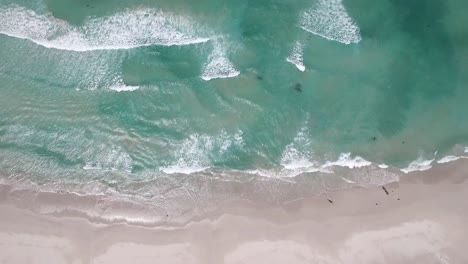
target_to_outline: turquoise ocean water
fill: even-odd
[[[118,192],[131,192],[125,189],[126,184],[209,175],[214,178],[228,179],[236,175],[278,178],[328,176],[340,169],[366,169],[365,181],[369,183],[369,177],[382,177],[376,183],[394,179],[387,173],[424,169],[449,155],[464,155],[468,139],[468,20],[464,11],[468,9],[468,2],[463,0],[296,0],[242,0],[232,1],[140,0],[125,1],[56,0],[18,1],[0,0],[0,174],[3,182],[25,182],[70,190],[85,183],[88,193],[93,183],[103,184]],[[353,176],[351,183],[361,182],[359,176]]]

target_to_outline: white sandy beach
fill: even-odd
[[[106,224],[92,223],[83,218],[40,215],[13,205],[0,198],[0,263],[90,263],[97,264],[118,263],[229,264],[254,263],[320,264],[343,263],[349,264],[382,263],[468,263],[468,180],[467,162],[455,162],[442,165],[428,171],[409,174],[398,183],[386,185],[387,194],[381,187],[367,189],[357,188],[293,202],[282,206],[238,202],[224,207],[200,220],[194,221],[180,227],[164,225],[153,227],[144,227],[125,224]]]

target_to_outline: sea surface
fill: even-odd
[[[236,181],[241,177],[293,181],[297,179],[319,179],[312,191],[325,189],[323,182],[334,177],[334,183],[328,183],[327,188],[379,184],[397,180],[400,174],[421,170],[468,155],[468,37],[468,0],[295,0],[200,0],[196,1],[180,0],[125,1],[113,0],[56,0],[18,1],[0,0],[0,182],[30,184],[39,188],[89,194],[110,192],[146,198],[169,195],[173,187],[193,198],[206,185],[189,180],[202,176],[204,180]],[[186,183],[181,191],[179,180]]]

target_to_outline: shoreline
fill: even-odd
[[[382,187],[358,188],[338,191],[279,204],[256,201],[234,201],[185,223],[163,222],[155,226],[140,226],[127,223],[104,223],[72,214],[42,215],[24,208],[5,197],[5,192],[0,190],[0,262],[23,263],[35,259],[27,263],[116,263],[227,263],[441,263],[468,263],[468,256],[464,246],[468,241],[464,230],[468,230],[468,162],[461,160],[434,167],[427,171],[411,173],[403,177],[397,182],[385,185],[385,191]],[[46,202],[45,197],[39,197],[40,201]],[[58,199],[52,195],[48,199]]]
[[[59,190],[42,190],[40,186],[24,184],[13,184],[0,181],[0,205],[7,204],[42,215],[48,215],[56,217],[71,217],[86,218],[90,223],[105,224],[118,224],[123,223],[136,226],[150,227],[169,226],[181,227],[188,223],[218,214],[225,208],[230,207],[234,204],[242,204],[247,207],[287,208],[307,201],[318,205],[326,201],[331,204],[335,204],[336,200],[343,196],[364,190],[370,190],[382,188],[382,192],[389,194],[387,189],[397,186],[417,183],[422,184],[468,178],[468,159],[463,157],[457,160],[446,163],[439,163],[427,170],[404,173],[389,169],[382,169],[375,171],[375,167],[345,168],[326,175],[302,175],[291,178],[272,178],[260,176],[240,177],[232,177],[226,180],[206,175],[199,176],[184,175],[185,180],[190,179],[184,185],[192,184],[195,190],[188,190],[182,185],[181,189],[187,192],[177,196],[170,193],[166,200],[153,199],[127,193],[121,194],[114,191],[93,194]],[[352,177],[364,179],[360,182],[354,182]],[[192,194],[199,187],[201,195]],[[165,179],[160,184],[172,184]],[[172,212],[170,207],[177,207]],[[92,187],[84,187],[93,191]],[[175,178],[179,176],[170,176]]]

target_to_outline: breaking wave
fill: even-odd
[[[208,59],[208,61],[204,67],[203,73],[201,77],[203,80],[208,81],[213,79],[237,77],[240,73],[234,66],[227,57],[225,49],[219,42],[215,41],[214,43],[213,50]]]
[[[319,0],[312,8],[303,13],[300,23],[301,28],[311,33],[327,39],[340,42],[346,44],[357,43],[361,41],[360,29],[350,16],[348,14],[341,0]]]
[[[305,72],[305,67],[303,61],[303,46],[301,42],[297,41],[290,56],[286,59],[289,62],[295,65],[297,69],[303,72],[304,70]]]
[[[99,18],[88,18],[82,26],[74,26],[63,20],[56,18],[50,13],[42,14],[16,5],[0,9],[0,33],[9,36],[29,40],[39,45],[49,48],[82,52],[96,50],[128,49],[142,46],[159,45],[165,46],[180,45],[186,45],[207,42],[209,38],[196,36],[192,33],[195,31],[194,22],[187,18],[174,15],[151,9],[130,10],[107,17]]]

